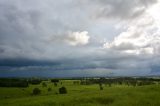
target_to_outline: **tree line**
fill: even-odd
[[[114,85],[112,84],[117,85],[121,85],[136,86],[148,85],[155,84],[157,82],[159,82],[160,84],[160,79],[148,78],[138,78],[126,77],[112,78],[108,78],[103,77],[99,78],[88,78],[84,79],[86,78],[79,80],[81,81],[73,81],[73,84],[89,85],[94,84],[101,84],[99,85],[104,84],[110,86]]]

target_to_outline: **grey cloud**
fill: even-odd
[[[94,2],[97,6],[97,4],[100,5],[96,7],[99,7],[95,9],[96,13],[92,13],[94,14],[93,17],[98,18],[111,18],[126,19],[130,19],[135,18],[141,15],[145,12],[146,8],[147,8],[157,3],[157,0],[135,0],[131,1],[127,0],[115,0],[117,1],[109,0],[94,0],[92,1],[88,0],[88,2]]]
[[[112,48],[116,50],[133,50],[137,48],[137,47],[132,44],[128,42],[126,43],[122,43],[117,46],[115,45],[114,44]]]
[[[123,43],[117,47],[117,46],[112,47],[117,50],[115,51],[112,49],[103,49],[100,41],[108,37],[113,38],[124,30],[114,29],[118,22],[114,19],[119,19],[122,21],[134,18],[136,20],[135,18],[139,19],[138,17],[144,14],[147,8],[151,6],[157,2],[157,0],[136,0],[132,1],[124,0],[80,0],[76,1],[72,0],[60,0],[56,1],[46,0],[15,0],[17,1],[9,0],[0,0],[0,72],[1,76],[14,76],[18,75],[18,72],[22,72],[19,75],[23,76],[28,75],[26,76],[45,75],[50,74],[53,76],[62,76],[69,75],[67,76],[82,75],[92,75],[98,73],[98,70],[101,70],[99,75],[107,74],[108,70],[116,74],[130,73],[133,74],[137,73],[139,69],[143,73],[148,73],[148,71],[154,69],[153,66],[160,66],[155,64],[160,61],[155,59],[154,63],[150,55],[139,55],[123,53],[121,51],[128,49],[134,49],[138,47],[129,43]],[[88,35],[79,41],[75,36],[69,37],[68,32],[82,32],[87,30]],[[131,38],[138,38],[139,33],[135,33]],[[157,54],[159,54],[159,46],[155,46]],[[72,42],[75,46],[67,45]],[[98,19],[103,18],[105,21]],[[149,69],[146,71],[144,70]]]
[[[40,72],[39,75],[43,76],[43,74],[41,74],[47,72],[56,74],[51,76],[56,76],[60,73],[61,77],[66,75],[71,75],[72,72],[76,73],[76,69],[80,76],[81,75],[85,75],[87,71],[88,75],[96,75],[94,71],[93,73],[92,70],[98,70],[95,72],[99,72],[102,69],[107,71],[102,71],[103,72],[99,75],[108,75],[108,71],[114,73],[114,75],[122,75],[127,73],[131,75],[134,75],[140,70],[139,75],[143,75],[141,73],[146,74],[150,73],[152,65],[152,61],[150,61],[152,57],[146,56],[140,55],[142,56],[130,55],[126,54],[122,54],[119,52],[116,53],[111,51],[108,51],[108,54],[103,54],[99,52],[99,53],[81,58],[73,59],[67,59],[55,61],[56,62],[52,61],[48,62],[43,60],[36,61],[34,60],[29,61],[29,63],[25,63],[28,62],[24,59],[23,61],[19,59],[17,60],[17,64],[15,60],[13,60],[10,63],[8,60],[8,66],[4,66],[7,67],[2,70],[4,70],[14,72],[26,73],[31,72],[36,73]],[[4,68],[3,64],[7,65],[7,61],[4,62],[6,63],[0,62],[2,68],[2,65]],[[12,63],[16,63],[14,64],[14,68],[11,64]],[[124,73],[122,72],[126,70],[129,70]],[[155,62],[158,62],[156,59]],[[39,72],[34,72],[34,71],[38,71]],[[19,66],[20,64],[21,62],[21,66]]]
[[[0,9],[1,16],[0,21],[0,42],[1,46],[0,47],[5,52],[1,53],[1,58],[3,58],[11,56],[12,58],[17,56],[21,57],[33,58],[35,57],[40,58],[44,56],[41,55],[46,55],[44,57],[48,57],[52,56],[50,54],[56,53],[57,55],[57,48],[69,48],[63,44],[58,44],[62,42],[55,42],[49,43],[48,38],[53,35],[53,39],[57,39],[56,37],[57,35],[59,39],[61,35],[64,35],[62,39],[68,38],[67,37],[66,32],[71,31],[83,31],[83,26],[84,20],[86,24],[85,15],[84,17],[83,12],[78,10],[75,6],[74,8],[74,3],[72,4],[70,0],[66,2],[62,1],[54,2],[52,2],[48,0],[44,2],[40,1],[22,1],[18,1],[14,2],[10,1],[7,2],[2,0],[0,3],[1,6]],[[77,23],[77,19],[81,21]],[[79,11],[77,14],[75,11]],[[77,17],[76,19],[73,17]]]

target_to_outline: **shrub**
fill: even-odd
[[[67,89],[65,87],[61,87],[60,89],[59,87],[59,93],[62,94],[66,94],[67,93]]]
[[[42,87],[47,87],[47,85],[44,81],[42,84]]]
[[[58,84],[55,82],[54,81],[54,85],[56,88]]]
[[[48,92],[51,91],[53,90],[50,88],[48,88]]]
[[[101,83],[99,83],[100,90],[103,90],[103,87]]]
[[[103,90],[103,87],[101,85],[100,90]]]
[[[33,95],[37,95],[41,93],[41,90],[38,88],[34,88],[33,91]]]
[[[79,81],[73,81],[74,86],[75,85],[79,85]]]

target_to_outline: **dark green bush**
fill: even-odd
[[[37,95],[41,93],[41,90],[38,88],[34,88],[33,91],[33,95]]]
[[[62,94],[66,94],[67,93],[67,89],[65,87],[61,87],[60,89],[59,87],[59,93]]]
[[[50,88],[48,88],[48,92],[51,91],[53,90]]]
[[[44,81],[42,84],[42,87],[47,87],[47,85]]]
[[[54,86],[57,87],[59,85],[55,82],[54,81]]]
[[[101,83],[99,83],[100,90],[103,90],[103,87]]]

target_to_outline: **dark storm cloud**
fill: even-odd
[[[50,73],[49,77],[51,75],[55,77],[61,77],[65,76],[68,77],[74,75],[80,76],[85,74],[88,73],[87,76],[92,76],[92,75],[96,76],[96,73],[97,72],[97,73],[102,70],[106,70],[104,72],[100,74],[101,73],[97,74],[98,75],[110,75],[110,71],[116,75],[133,75],[140,73],[137,75],[143,75],[150,71],[149,68],[150,62],[146,61],[152,57],[145,57],[141,56],[141,57],[133,55],[127,55],[121,54],[113,55],[113,53],[108,53],[110,54],[97,54],[94,56],[88,56],[84,58],[72,59],[68,59],[56,61],[55,62],[53,61],[48,62],[43,60],[39,61],[32,60],[28,61],[24,59],[23,61],[21,60],[9,60],[4,62],[0,62],[1,68],[3,67],[4,68],[0,71],[3,73],[5,72],[3,71],[9,71],[12,73],[17,73],[17,75],[28,73],[27,75],[33,76],[35,74],[31,75],[31,72],[36,73],[38,73],[39,76],[42,76],[47,75],[42,73]],[[125,70],[131,70],[128,72],[122,72]],[[93,75],[92,71],[93,70],[97,70],[95,71],[93,71],[94,73]],[[114,71],[117,70],[119,71]],[[140,72],[138,71],[141,70]],[[34,72],[37,71],[39,72]],[[78,74],[75,73],[77,72]]]

